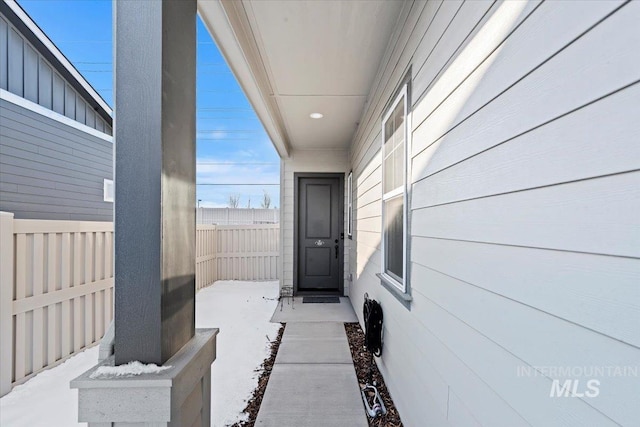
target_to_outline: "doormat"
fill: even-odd
[[[314,297],[303,297],[303,303],[340,303],[340,301],[339,297],[329,296],[316,296]]]

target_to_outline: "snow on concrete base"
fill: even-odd
[[[268,323],[277,305],[278,282],[251,282],[221,281],[197,293],[196,300],[196,328],[221,328],[217,340],[217,358],[212,367],[212,426],[223,427],[241,419],[241,412],[257,383],[259,366],[269,354],[269,341],[275,338],[280,325]],[[15,427],[65,427],[87,425],[77,422],[77,390],[70,389],[69,382],[96,364],[98,357],[98,347],[93,347],[71,358],[55,368],[43,372],[0,399],[0,425]]]
[[[115,366],[102,366],[95,370],[90,376],[91,379],[108,379],[122,377],[132,377],[144,374],[156,374],[171,368],[171,366],[158,366],[155,364],[144,364],[138,361],[133,361],[126,364]]]

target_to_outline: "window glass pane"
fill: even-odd
[[[383,193],[385,194],[403,186],[404,184],[404,163],[405,119],[404,102],[401,100],[390,115],[384,125],[384,131],[383,158],[385,170],[383,180]]]
[[[348,236],[352,236],[352,204],[353,182],[353,177],[352,172],[350,172],[347,179],[347,232]]]
[[[398,105],[397,105],[393,115],[395,124],[394,129],[395,127],[395,136],[394,134],[395,147],[398,147],[404,140],[404,134],[405,130],[403,125],[404,121],[404,102],[401,100]]]
[[[383,210],[384,216],[383,231],[384,265],[383,272],[399,282],[404,283],[404,202],[404,194],[406,173],[405,169],[406,129],[406,114],[404,98],[400,97],[397,101],[392,111],[388,113],[388,118],[383,124],[383,134],[382,154],[384,171],[383,176]]]
[[[394,189],[393,180],[394,173],[394,169],[393,152],[385,159],[384,168],[384,183],[383,192],[386,193]]]
[[[388,200],[384,202],[385,206],[385,264],[385,271],[393,277],[399,280],[403,279],[403,196],[399,196]]]
[[[394,122],[393,117],[390,117],[385,124],[385,142],[383,146],[384,171],[383,186],[383,192],[385,193],[393,189],[393,184],[392,179],[394,175],[393,170],[393,145],[394,141],[393,136],[393,128]]]
[[[392,139],[394,131],[394,125],[393,114],[387,121],[385,124],[385,143]],[[388,153],[391,148],[385,144],[385,149],[387,153],[388,155]]]
[[[402,186],[404,182],[403,178],[404,166],[404,155],[403,144],[394,151],[394,157],[393,162],[394,160],[394,189]]]

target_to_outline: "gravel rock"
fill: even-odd
[[[377,366],[373,360],[373,355],[364,347],[364,333],[358,323],[346,323],[345,328],[359,384],[361,388],[367,383],[371,384],[374,380],[377,388],[387,410],[387,414],[373,419],[368,417],[369,426],[374,427],[401,427],[403,424],[393,402],[384,382],[384,379],[380,373]]]

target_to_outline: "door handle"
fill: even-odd
[[[336,259],[338,259],[339,249],[339,245],[335,245],[336,256],[335,254]]]

